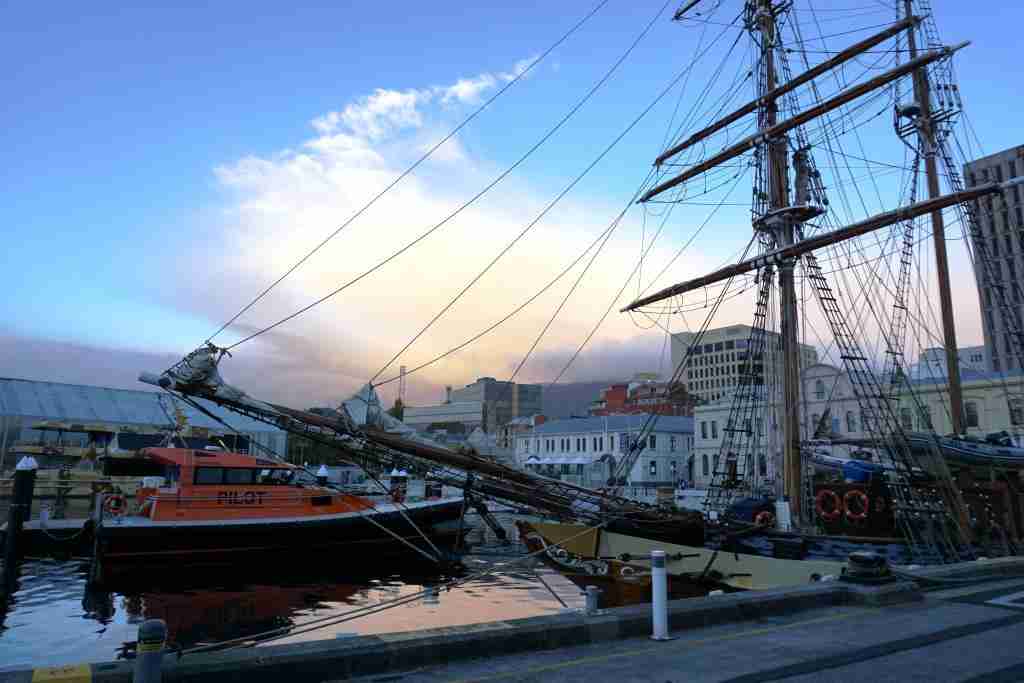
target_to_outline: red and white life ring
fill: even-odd
[[[754,519],[754,522],[757,526],[766,527],[774,526],[775,520],[774,514],[770,511],[764,510],[757,514]]]
[[[834,521],[841,516],[843,509],[843,505],[838,495],[832,489],[822,489],[816,496],[815,501],[817,514],[826,521]],[[831,501],[830,507],[826,508],[826,500]]]
[[[858,489],[852,489],[845,494],[843,500],[846,517],[851,521],[860,521],[867,518],[870,507],[870,500],[866,493]],[[851,501],[855,499],[859,501],[859,511],[855,511],[851,505]]]

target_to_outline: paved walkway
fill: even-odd
[[[871,683],[882,681],[964,681],[979,682],[1024,681],[1024,579],[928,594],[926,601],[884,608],[847,607],[817,610],[790,616],[678,633],[678,638],[668,642],[634,639],[562,650],[457,662],[450,665],[362,678],[363,682],[437,683],[443,681],[557,681],[569,683],[632,682],[680,683],[684,681],[724,681],[746,683],[765,681]]]

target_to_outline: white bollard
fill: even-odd
[[[585,614],[592,615],[599,613],[599,596],[601,592],[597,586],[589,585],[585,589]]]
[[[666,553],[661,550],[652,550],[651,555],[652,607],[653,630],[652,639],[661,641],[670,640],[668,635],[667,610],[667,584]]]

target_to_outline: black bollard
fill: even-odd
[[[162,678],[162,659],[166,641],[167,629],[165,622],[159,619],[148,619],[139,626],[133,677],[133,683],[159,683]]]
[[[14,476],[12,495],[8,515],[4,555],[4,566],[5,578],[14,575],[16,566],[20,558],[20,538],[24,522],[30,518],[35,483],[37,464],[33,458],[26,456],[17,464]]]

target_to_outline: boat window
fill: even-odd
[[[259,483],[269,485],[282,485],[290,483],[293,476],[292,471],[284,468],[278,468],[274,469],[265,469],[260,471]]]
[[[194,479],[194,483],[198,485],[205,484],[221,484],[223,481],[224,469],[219,467],[198,467],[195,472]]]
[[[253,484],[255,480],[256,470],[244,468],[229,468],[225,470],[225,484]]]

